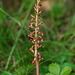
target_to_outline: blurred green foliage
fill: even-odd
[[[16,6],[16,4],[19,3],[20,7],[17,7],[17,12],[14,10],[14,11],[10,13],[10,12],[11,11],[5,8],[7,7],[4,7],[9,5],[7,4],[2,1],[0,1],[0,69],[1,73],[3,72],[8,74],[12,73],[14,75],[35,75],[35,66],[31,63],[33,59],[34,56],[32,54],[29,50],[30,46],[31,48],[31,43],[28,42],[28,40],[29,40],[27,36],[30,31],[27,26],[30,22],[30,18],[29,16],[30,14],[34,14],[32,9],[34,5],[35,1],[36,0],[30,1],[32,0],[21,0],[23,1],[16,0],[18,1],[13,0],[15,3],[15,8]],[[44,46],[44,48],[40,48],[39,51],[43,56],[44,58],[44,60],[40,62],[40,71],[41,75],[46,75],[44,74],[48,73],[48,65],[51,63],[59,63],[62,68],[66,66],[67,66],[71,67],[73,71],[72,71],[74,74],[75,70],[75,36],[75,16],[74,9],[75,7],[73,3],[75,2],[73,1],[68,1],[66,0],[67,4],[64,2],[62,2],[59,0],[55,2],[49,11],[44,11],[41,16],[43,17],[43,21],[46,21],[42,25],[40,30],[43,31],[44,31],[44,37],[45,41],[43,42]],[[69,6],[70,3],[72,3],[72,7]],[[9,0],[8,0],[9,3],[13,2]],[[13,9],[11,9],[11,10],[16,9],[13,7]],[[11,6],[10,4],[9,9]],[[7,5],[4,5],[5,4]]]
[[[72,70],[70,67],[64,67],[62,70],[61,69],[59,65],[55,63],[53,63],[49,65],[49,71],[50,73],[45,74],[48,75],[70,75],[70,74]],[[61,71],[60,73],[60,69]]]

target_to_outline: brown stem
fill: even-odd
[[[37,28],[35,28],[35,55],[34,55],[36,58],[35,64],[36,66],[36,75],[39,75],[39,65],[37,57]],[[37,27],[38,21],[38,15],[36,15],[36,22],[35,27]],[[38,12],[38,0],[37,1],[37,14]]]

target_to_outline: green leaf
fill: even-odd
[[[75,70],[75,65],[73,63],[69,62],[66,62],[62,64],[62,68],[66,67],[70,67]]]
[[[53,75],[55,74],[48,73],[45,75]]]
[[[70,74],[73,75],[75,75],[75,73]]]
[[[60,75],[69,75],[71,71],[72,71],[70,67],[67,67],[63,68],[63,69]]]
[[[0,75],[13,75],[9,72],[5,71]]]
[[[49,65],[49,69],[50,73],[51,73],[55,75],[59,75],[60,71],[60,66],[58,64],[54,63],[53,63]]]

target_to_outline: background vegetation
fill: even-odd
[[[30,22],[30,14],[34,14],[33,8],[35,1],[36,0],[0,0],[0,73],[4,72],[8,74],[3,74],[6,75],[12,75],[10,74],[17,75],[35,75],[35,66],[31,63],[33,59],[33,55],[29,50],[29,49],[31,45],[32,44],[27,41],[29,40],[27,36],[30,31],[27,26]],[[44,74],[48,73],[48,68],[49,64],[53,63],[57,63],[63,68],[66,66],[70,66],[72,69],[72,73],[74,73],[75,73],[75,0],[42,0],[41,5],[42,3],[42,7],[41,9],[45,10],[44,11],[41,16],[43,17],[44,25],[43,23],[40,30],[44,31],[44,37],[45,41],[43,42],[44,46],[44,48],[40,48],[39,51],[43,56],[44,58],[44,60],[40,62],[40,74],[42,75],[46,75]]]

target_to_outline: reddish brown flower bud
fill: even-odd
[[[45,46],[42,44],[41,43],[39,47],[38,45],[38,48]]]
[[[37,29],[39,30],[40,27],[38,25]]]
[[[41,35],[44,35],[44,33],[45,32],[41,31]]]
[[[35,11],[36,11],[36,7],[33,7]]]
[[[31,18],[31,21],[35,20],[33,19],[35,18]]]
[[[41,38],[41,42],[45,41],[43,40],[45,39]]]
[[[31,14],[30,16],[33,18],[36,18]]]
[[[42,9],[39,13],[39,14],[43,12],[43,11]]]
[[[32,18],[31,21],[36,21],[35,18]]]
[[[38,15],[36,11],[34,12],[37,16]]]
[[[37,39],[37,43],[41,42],[39,41],[41,40]]]
[[[33,43],[35,42],[31,39],[28,41]]]
[[[32,24],[27,27],[31,28],[34,28],[32,25]]]
[[[33,54],[34,54],[34,50],[30,50]]]
[[[37,33],[43,35],[44,35],[44,32],[42,31],[40,32]]]
[[[34,41],[37,39],[34,37],[33,40]]]
[[[30,24],[28,27],[29,28],[31,28]]]
[[[32,46],[29,50],[33,50]]]
[[[39,36],[37,37],[41,38],[43,37]]]
[[[43,21],[41,21],[38,25],[44,24],[43,23]]]
[[[37,26],[35,27],[39,30],[41,27],[40,26]]]
[[[38,7],[39,10],[41,6],[41,3]]]
[[[34,55],[34,50],[33,49],[34,45],[29,49]]]
[[[39,59],[43,59],[42,55],[39,53],[38,52],[39,58]]]
[[[35,8],[37,6],[36,2],[35,4]]]
[[[43,21],[40,23],[43,24]]]
[[[30,39],[29,42],[32,42],[32,39]]]
[[[41,21],[42,18],[40,17],[38,20],[38,22]]]
[[[38,6],[43,6],[41,4]]]
[[[32,33],[31,31],[28,35],[32,36],[35,32],[34,30]]]
[[[32,64],[34,64],[36,60],[36,57],[34,57],[34,61],[33,59]]]
[[[30,37],[30,34],[28,34],[28,37]]]
[[[43,59],[42,55],[39,55],[39,59]]]

